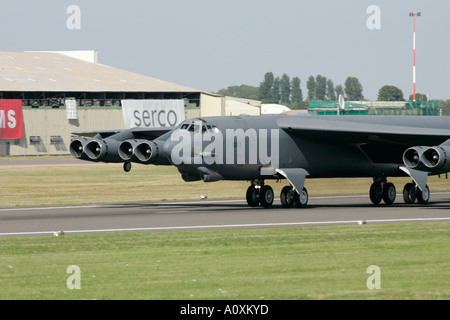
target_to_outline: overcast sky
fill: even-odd
[[[0,51],[57,50],[99,50],[99,63],[116,67],[211,92],[233,85],[245,84],[258,86],[266,72],[270,71],[280,78],[284,72],[291,77],[299,76],[305,97],[307,77],[319,74],[333,80],[335,85],[342,84],[348,76],[355,76],[362,82],[364,98],[376,100],[379,88],[387,84],[399,87],[407,99],[412,92],[413,38],[413,20],[408,13],[412,11],[421,11],[421,16],[416,19],[416,74],[417,92],[428,94],[433,99],[450,99],[450,0],[425,0],[311,0],[160,0],[156,1],[80,0],[15,0],[0,3]],[[68,29],[67,20],[74,25],[73,14],[66,12],[70,4],[80,7],[80,29]],[[366,10],[372,5],[379,6],[379,20]],[[380,29],[369,29],[367,20]]]

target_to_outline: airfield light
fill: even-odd
[[[415,73],[416,61],[415,44],[415,40],[416,20],[416,16],[421,16],[421,12],[410,12],[408,16],[413,17],[413,101],[416,101],[416,78]]]

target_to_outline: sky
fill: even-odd
[[[421,15],[416,18],[416,92],[429,95],[429,99],[450,99],[450,0],[316,0],[312,1],[294,0],[130,0],[39,0],[14,0],[0,3],[0,51],[27,51],[98,50],[100,63],[214,93],[229,86],[246,84],[258,87],[266,72],[271,72],[280,77],[285,73],[291,77],[300,77],[302,91],[306,97],[306,82],[309,76],[321,75],[333,80],[335,85],[343,85],[347,76],[358,77],[363,87],[363,94],[366,99],[376,100],[379,89],[385,85],[393,85],[401,89],[406,99],[413,93],[413,20],[409,12],[420,11]],[[71,5],[77,5],[79,12],[69,10]]]

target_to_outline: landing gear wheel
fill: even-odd
[[[266,185],[260,189],[259,195],[259,199],[261,206],[265,208],[269,208],[272,204],[274,199],[274,194],[273,190],[270,186]]]
[[[383,198],[383,188],[380,182],[375,182],[371,185],[370,190],[370,199],[373,204],[379,204]]]
[[[414,204],[414,203],[416,200],[416,188],[414,184],[412,183],[406,183],[403,190],[403,198],[405,203],[408,204]]]
[[[123,166],[123,170],[126,172],[129,172],[130,171],[132,166],[131,163],[132,162],[124,162]]]
[[[388,205],[392,204],[395,200],[396,196],[396,189],[394,184],[390,183],[386,183],[383,188],[382,197],[385,203]]]
[[[430,196],[430,191],[428,185],[426,185],[425,189],[421,191],[418,188],[417,193],[417,199],[419,204],[426,204],[429,202]]]
[[[281,203],[284,208],[292,208],[294,204],[296,192],[294,190],[292,186],[285,186],[282,190],[280,195],[280,199]]]
[[[297,208],[304,208],[307,206],[308,200],[308,193],[306,188],[303,188],[302,192],[299,195],[296,191],[295,194],[294,201]]]
[[[255,188],[255,186],[251,185],[247,190],[246,194],[246,198],[247,202],[250,207],[257,207],[260,201],[259,199],[260,189]]]

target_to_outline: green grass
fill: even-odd
[[[305,227],[233,230],[91,234],[54,237],[22,237],[0,238],[0,299],[437,299],[450,299],[450,223],[402,224],[319,227]],[[120,165],[80,166],[59,167],[0,167],[0,206],[32,206],[184,199],[199,199],[204,193],[210,198],[243,198],[249,183],[228,181],[211,183],[196,182],[184,183],[176,168],[135,165],[130,173],[124,173]],[[311,196],[326,194],[366,194],[372,181],[368,179],[312,179],[305,182]],[[370,290],[366,287],[367,269],[371,265],[379,265],[381,272],[381,290]],[[78,265],[81,270],[81,290],[69,290],[65,284],[69,275],[66,271],[69,265]],[[448,180],[429,177],[431,191],[448,190]],[[286,182],[269,181],[277,196]],[[396,177],[397,193],[409,179]]]
[[[308,227],[199,231],[123,233],[68,235],[57,237],[34,237],[0,238],[0,299],[229,299],[450,299],[450,223],[406,223],[402,224],[319,227]],[[365,272],[370,265],[379,265],[381,274],[381,289],[369,290],[365,284],[369,275]],[[68,290],[66,283],[69,276],[66,272],[68,265],[79,265],[81,273],[81,289]]]
[[[203,193],[213,197],[232,197],[237,194],[236,189],[241,187],[240,196],[244,195],[248,182],[220,182],[216,184],[218,190],[211,190],[212,185],[201,182],[195,182],[187,183],[182,180],[180,175],[175,167],[163,167],[134,165],[131,172],[125,173],[120,165],[108,165],[49,167],[6,167],[0,168],[0,206],[68,205],[73,204],[80,204],[161,200],[188,199],[199,199]]]
[[[184,183],[176,167],[135,165],[129,174],[124,172],[121,165],[113,164],[102,165],[15,167],[0,167],[0,207],[51,205],[65,205],[82,204],[124,202],[200,199],[201,195],[207,195],[209,199],[228,198],[240,198],[244,199],[246,190],[249,185],[249,181],[222,181],[210,183],[200,181]],[[309,179],[305,182],[310,196],[336,194],[368,194],[372,179],[368,178],[350,179]],[[447,180],[430,177],[428,183],[432,192],[440,190],[449,190],[450,185]],[[278,182],[266,179],[266,183],[272,186],[277,197],[280,193],[283,186],[288,184],[286,180]],[[411,180],[407,178],[392,178],[388,180],[396,183],[398,193],[405,183]]]

